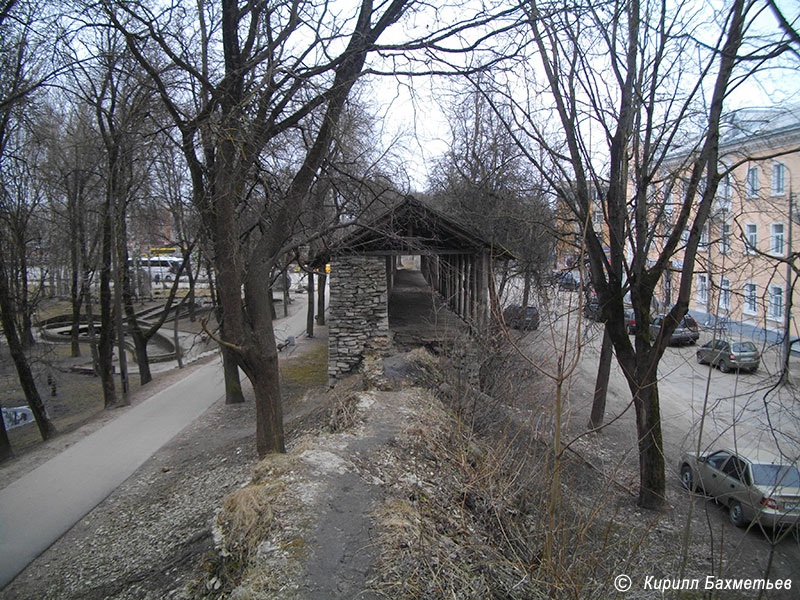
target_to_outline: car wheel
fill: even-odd
[[[719,367],[721,372],[726,373],[730,373],[732,369],[728,366],[726,362],[724,360],[720,362]]]
[[[701,354],[697,353],[696,358],[698,364],[705,364],[704,360],[702,358]]]
[[[747,525],[747,521],[745,520],[743,508],[739,502],[733,499],[728,506],[728,511],[729,519],[732,524],[737,527],[743,527]]]
[[[693,492],[695,491],[695,486],[693,478],[693,474],[691,468],[688,464],[684,464],[681,468],[681,482],[683,486],[690,491]]]

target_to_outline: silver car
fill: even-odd
[[[693,317],[687,314],[682,319],[680,323],[672,333],[669,342],[671,344],[695,344],[699,338],[699,328]],[[657,315],[650,324],[650,335],[651,341],[656,339],[660,332],[667,315]]]
[[[700,490],[728,507],[729,520],[737,527],[742,527],[752,522],[771,528],[799,525],[800,521],[800,470],[784,458],[764,450],[739,448],[738,450],[722,449],[706,454],[687,453],[682,456],[680,464],[680,475],[683,486],[692,491]]]
[[[709,342],[699,347],[696,353],[697,363],[702,364],[708,364],[719,367],[722,372],[727,373],[737,369],[745,369],[756,372],[760,364],[760,355],[754,343],[749,341],[737,342],[721,339],[717,339]]]

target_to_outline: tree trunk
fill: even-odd
[[[100,331],[98,347],[98,364],[104,399],[104,405],[106,409],[113,408],[118,405],[113,376],[113,354],[114,332],[112,297],[110,287],[112,275],[111,271],[113,238],[113,222],[109,203],[107,200],[103,215],[100,278]]]
[[[81,357],[80,340],[80,317],[82,300],[80,276],[80,268],[77,261],[73,256],[72,265],[71,292],[72,324],[70,333],[71,347],[71,357]],[[76,254],[73,247],[73,254]]]
[[[17,371],[19,381],[27,402],[32,411],[43,440],[47,440],[56,434],[56,430],[48,416],[43,402],[35,384],[35,379],[18,334],[15,321],[15,308],[9,285],[7,268],[0,258],[0,317],[11,356]]]
[[[4,462],[4,461],[13,457],[13,452],[4,422],[0,414],[0,463]]]
[[[636,414],[636,422],[638,441],[640,472],[640,486],[638,504],[642,508],[659,510],[664,508],[666,504],[665,487],[665,471],[658,391],[656,380],[656,374],[652,372],[652,365],[646,365],[641,378],[641,382],[633,397]],[[640,371],[635,374],[640,377]]]
[[[318,276],[317,305],[317,314],[316,319],[317,325],[324,326],[325,324],[325,292],[327,275],[324,270],[326,268],[323,266],[321,271]]]
[[[604,421],[604,415],[606,403],[607,391],[613,355],[611,338],[608,328],[604,326],[604,331],[598,368],[595,388],[592,408],[588,428],[595,429],[601,426]]]
[[[528,306],[529,299],[531,286],[531,273],[530,269],[526,266],[524,273],[524,282],[522,304],[523,309]]]
[[[262,457],[270,453],[285,453],[285,447],[283,427],[283,420],[278,369],[278,358],[276,349],[274,356],[264,356],[257,364],[257,371],[249,372],[248,376],[253,385],[256,402],[256,443],[258,455]]]
[[[21,316],[21,341],[23,348],[29,348],[33,346],[35,342],[33,331],[29,294],[27,252],[24,243],[19,248],[20,254],[20,276],[21,280],[20,295],[20,303],[17,309]]]
[[[307,277],[308,277],[307,288],[307,298],[308,302],[307,307],[307,318],[306,322],[307,326],[306,332],[308,337],[313,337],[314,333],[314,327],[315,315],[314,304],[315,300],[314,295],[314,276],[312,272],[308,272]]]
[[[122,281],[123,277],[120,271],[119,261],[117,259],[114,271],[114,322],[116,334],[119,368],[121,395],[120,405],[128,405],[129,380],[128,377],[127,358],[125,346],[125,331],[121,288],[124,286]]]
[[[85,297],[85,308],[87,324],[87,331],[89,340],[90,350],[92,357],[93,370],[96,376],[100,376],[100,365],[97,337],[94,322],[91,292],[88,285],[84,283],[85,289],[84,295]]]
[[[252,329],[251,343],[239,353],[243,359],[243,367],[253,386],[256,406],[256,443],[258,455],[262,456],[274,452],[285,453],[282,406],[279,376],[278,354],[271,314],[271,291],[261,284],[271,271],[269,263],[260,262],[252,264],[245,281],[245,298],[248,308],[252,307],[248,312]]]
[[[139,379],[141,387],[152,381],[152,377],[147,349],[148,339],[142,334],[141,330],[137,331],[131,331],[131,336],[133,340],[136,359],[140,376]]]
[[[226,404],[236,404],[243,403],[245,400],[242,389],[238,364],[234,351],[224,345],[220,345],[220,351],[222,356],[223,366],[223,371],[226,394]],[[209,285],[209,292],[212,303],[215,307],[215,311],[220,330],[223,328],[221,324],[223,318],[218,296],[215,285],[215,278],[212,265],[209,260],[206,264],[207,274]]]
[[[188,253],[184,258],[186,262],[186,268],[185,268],[189,285],[188,298],[188,314],[190,322],[196,322],[196,308],[195,285],[195,277],[191,267],[190,257]]]
[[[226,395],[226,404],[237,404],[245,402],[245,398],[243,393],[237,360],[233,350],[221,345],[221,352],[223,360],[223,367]]]
[[[178,331],[179,329],[179,311],[180,305],[175,307],[175,312],[173,320],[173,342],[178,368],[183,369],[182,352]]]

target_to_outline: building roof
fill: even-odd
[[[315,265],[326,262],[333,256],[343,254],[380,255],[421,254],[473,254],[489,248],[493,245],[467,226],[431,207],[413,196],[407,196],[398,203],[391,206],[370,220],[353,224],[314,260]]]
[[[774,148],[780,138],[786,138],[787,144],[793,136],[796,142],[800,133],[800,105],[791,105],[783,107],[761,108],[746,108],[730,112],[724,118],[721,128],[720,146],[726,149],[743,144],[747,144],[757,140],[763,140]]]

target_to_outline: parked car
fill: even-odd
[[[694,318],[689,315],[685,315],[678,326],[673,332],[670,337],[669,344],[679,344],[683,343],[694,344],[699,338],[699,328]],[[666,315],[656,316],[650,325],[650,335],[653,340],[660,334],[661,328]]]
[[[551,281],[553,285],[557,285],[560,289],[570,291],[576,291],[580,289],[580,279],[577,274],[571,271],[554,271],[551,277]]]
[[[532,306],[528,306],[523,310],[522,305],[510,305],[503,311],[503,317],[506,324],[512,328],[524,330],[534,330],[538,328],[540,321],[540,315],[538,309]]]
[[[584,317],[590,320],[601,322],[602,320],[602,312],[598,301],[595,299],[589,301],[585,303],[583,309],[583,313]]]
[[[636,326],[636,320],[634,311],[631,309],[625,311],[625,323],[628,335],[632,335],[635,334],[637,329]]]
[[[702,491],[727,507],[730,521],[739,528],[753,521],[767,527],[796,526],[800,521],[800,473],[796,465],[777,455],[763,450],[738,448],[738,451],[722,449],[706,454],[687,453],[682,456],[679,467],[682,485],[691,491]]]
[[[712,366],[718,366],[722,372],[728,373],[735,369],[745,369],[756,372],[760,364],[760,355],[754,343],[749,341],[737,342],[717,338],[699,347],[696,353],[697,363],[702,364],[708,364]]]

